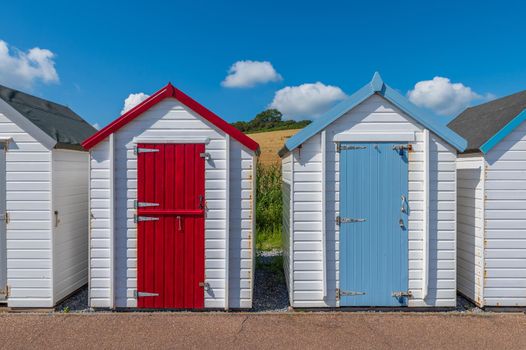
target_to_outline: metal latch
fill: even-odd
[[[411,144],[405,144],[400,145],[396,145],[392,147],[392,149],[397,151],[401,153],[402,152],[405,150],[412,151],[412,149],[413,149]]]
[[[156,297],[160,295],[158,293],[144,292],[139,292],[135,290],[134,291],[134,298],[145,297]]]
[[[134,152],[135,154],[144,153],[150,153],[157,152],[161,151],[159,149],[149,148],[142,148],[136,147],[134,148]]]
[[[7,285],[4,287],[6,288],[0,289],[0,297],[1,295],[4,299],[5,298],[9,297],[9,286]]]
[[[341,297],[346,296],[356,296],[363,295],[367,294],[365,292],[349,291],[343,291],[338,288],[337,290],[336,288],[336,300],[339,300]]]
[[[211,157],[210,153],[204,152],[205,153],[200,153],[199,157],[200,155],[200,157],[206,159],[204,160],[209,160]]]
[[[134,215],[134,223],[136,223],[144,221],[158,221],[159,219],[159,217],[142,216]]]
[[[341,143],[337,143],[337,152],[339,152],[342,150],[358,150],[367,149],[367,147],[366,146],[362,146],[346,145],[342,145]]]
[[[337,226],[343,223],[356,223],[363,222],[367,221],[367,219],[361,218],[348,218],[337,216],[336,219]]]
[[[159,206],[159,203],[141,202],[140,202],[136,200],[134,202],[134,206],[135,208],[146,207],[154,207]]]
[[[405,297],[412,298],[413,296],[413,295],[411,291],[398,291],[396,292],[392,292],[392,297],[394,297],[400,299],[400,298]]]
[[[199,287],[203,287],[204,289],[204,291],[208,291],[210,290],[210,286],[208,282],[199,282]]]

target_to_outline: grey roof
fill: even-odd
[[[479,152],[481,147],[526,108],[526,90],[521,92],[473,107],[467,109],[447,125],[449,127],[468,141],[468,146],[464,153]]]
[[[65,106],[36,97],[4,86],[0,85],[0,98],[29,120],[48,135],[57,141],[55,148],[76,149],[83,150],[81,143],[87,138],[94,134],[97,130],[69,108]]]

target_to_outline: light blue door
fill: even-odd
[[[407,306],[407,296],[397,297],[394,293],[407,292],[408,288],[408,172],[407,145],[395,143],[341,143],[340,149],[340,306]]]

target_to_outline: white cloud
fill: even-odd
[[[55,55],[52,51],[36,47],[24,52],[16,48],[10,48],[5,41],[0,40],[0,83],[17,88],[31,88],[36,81],[39,80],[45,83],[55,83],[59,81],[59,77],[55,67],[55,63],[54,59]]]
[[[141,92],[139,93],[131,93],[124,101],[124,105],[121,114],[125,113],[148,98],[150,96]]]
[[[243,61],[237,61],[231,66],[226,77],[221,84],[222,86],[230,88],[241,88],[252,87],[258,84],[281,81],[283,78],[274,68],[270,62],[266,61],[256,61],[247,60]]]
[[[285,117],[292,119],[301,119],[306,118],[313,119],[320,116],[324,112],[328,110],[335,102],[340,101],[346,98],[346,94],[338,87],[324,84],[320,82],[303,84],[298,86],[286,87],[276,92],[273,100],[269,107],[277,109],[282,112]]]
[[[409,100],[418,106],[427,108],[435,112],[440,115],[452,116],[457,114],[470,105],[472,101],[484,98],[488,100],[492,99],[493,94],[488,94],[484,97],[474,91],[461,83],[452,83],[448,78],[436,76],[431,80],[421,81],[415,84],[414,89],[408,92]]]

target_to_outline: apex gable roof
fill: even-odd
[[[352,95],[340,103],[296,134],[289,139],[279,153],[281,157],[298,147],[303,143],[341,117],[346,113],[371,96],[377,94],[385,98],[426,128],[427,128],[445,140],[458,150],[462,152],[467,147],[467,142],[462,137],[446,126],[439,123],[436,118],[423,111],[414,105],[402,95],[384,83],[379,73],[377,71],[373,76],[372,80]]]
[[[190,97],[175,87],[170,82],[167,85],[152,95],[144,101],[125,113],[92,136],[83,142],[82,146],[89,150],[111,134],[117,131],[125,125],[163,100],[167,98],[174,98],[195,112],[221,130],[226,133],[252,151],[259,152],[259,146],[256,142],[242,132],[237,129],[206,108]]]
[[[463,136],[468,142],[468,146],[465,152],[480,152],[487,153],[519,125],[526,120],[526,90],[508,96],[485,103],[474,107],[468,108],[460,114],[452,121],[447,125],[453,130]]]
[[[32,124],[49,136],[51,143],[55,148],[78,149],[82,149],[81,144],[86,138],[94,134],[97,130],[69,108],[65,106],[43,99],[0,85],[0,99],[6,103],[17,112],[28,120]]]

